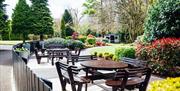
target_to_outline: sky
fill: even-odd
[[[65,9],[69,8],[78,9],[80,11],[84,10],[83,9],[82,5],[85,0],[49,0],[49,6],[48,6],[51,12],[52,17],[56,19],[57,18],[61,18],[62,14],[63,14]],[[11,17],[11,16],[13,12],[14,7],[15,9],[16,3],[19,1],[17,0],[5,0],[5,1],[4,3],[9,5],[6,7],[6,12],[9,17]],[[31,3],[27,0],[28,4],[29,4]]]

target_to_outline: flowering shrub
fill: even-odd
[[[161,38],[163,39],[156,40],[149,44],[144,44],[138,43],[137,45],[136,52],[136,56],[140,59],[144,60],[148,60],[150,65],[154,70],[154,72],[163,75],[167,75],[172,76],[176,75],[177,72],[178,74],[178,70],[175,69],[177,68],[175,67],[180,66],[180,38]]]
[[[80,35],[78,36],[78,40],[82,41],[84,44],[87,38],[86,36]]]
[[[155,81],[151,83],[150,84],[150,89],[149,87],[148,91],[180,91],[180,77],[176,78],[168,78],[164,80],[156,81]]]
[[[106,44],[106,43],[98,41],[96,42],[96,46],[105,46]]]
[[[86,37],[90,38],[94,38],[96,37],[90,34]]]
[[[78,39],[78,34],[79,36],[78,32],[73,32],[72,37],[74,40]]]

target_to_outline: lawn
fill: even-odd
[[[108,53],[115,54],[115,49],[121,47],[131,47],[135,45],[131,44],[126,44],[120,43],[122,44],[108,44],[111,46],[104,46],[92,48],[90,52],[92,54],[95,52],[99,53],[103,53],[108,52]]]
[[[21,43],[23,42],[19,40],[17,41],[0,41],[0,45],[14,45],[20,43]]]

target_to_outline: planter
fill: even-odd
[[[28,51],[22,51],[18,53],[20,57],[21,56],[23,58],[28,59],[29,58],[30,52]]]

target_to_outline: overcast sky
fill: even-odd
[[[76,9],[78,8],[81,12],[83,9],[82,5],[85,0],[49,0],[48,4],[49,2],[49,7],[51,11],[52,17],[56,18],[60,18],[61,17],[63,13],[66,8],[72,8]],[[14,8],[15,7],[17,2],[19,1],[17,0],[5,0],[5,4],[8,4],[7,8],[6,6],[6,11],[9,16],[11,16]],[[27,0],[28,4],[30,2]]]

